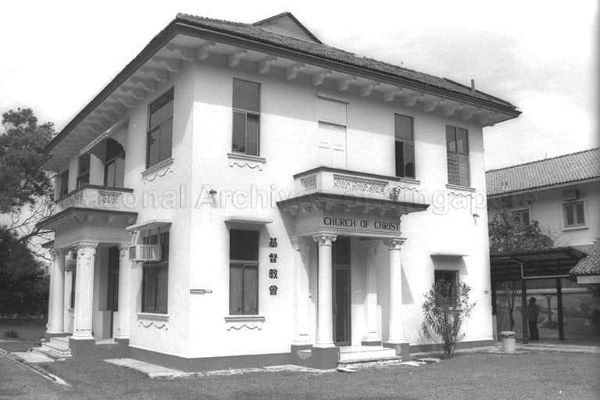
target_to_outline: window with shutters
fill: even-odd
[[[233,123],[232,146],[232,152],[255,156],[259,156],[260,148],[260,84],[258,83],[233,78]]]
[[[347,104],[337,100],[318,97],[317,102],[318,136],[318,160],[319,166],[324,166],[345,169],[347,165],[347,156],[346,152],[347,134],[346,128],[347,120]]]
[[[79,188],[84,186],[89,183],[90,173],[90,155],[89,153],[79,157],[78,168],[78,173],[76,187]]]
[[[395,142],[395,150],[396,176],[401,177],[406,177],[415,178],[415,164],[414,141],[414,127],[413,118],[408,116],[398,114],[394,114]]]
[[[162,314],[167,314],[168,310],[168,270],[169,248],[169,232],[159,232],[161,233],[146,236],[142,239],[144,244],[160,244],[161,248],[161,260],[157,262],[147,262],[143,264],[142,293],[142,312]]]
[[[146,167],[148,168],[162,161],[171,157],[172,153],[172,138],[174,89],[170,89],[155,100],[149,105],[147,141],[147,150]]]
[[[230,281],[229,315],[254,315],[258,314],[258,251],[259,231],[246,230],[230,229]]]
[[[450,184],[468,187],[470,183],[469,154],[468,131],[467,129],[451,126],[446,126],[447,160],[448,183]]]
[[[580,201],[574,201],[563,204],[564,224],[565,228],[576,227],[580,227],[585,226],[584,203],[581,199]]]

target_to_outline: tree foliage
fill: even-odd
[[[443,344],[444,350],[447,357],[452,357],[456,346],[464,337],[464,333],[460,333],[464,321],[468,318],[476,303],[469,301],[470,287],[464,283],[453,283],[441,281],[433,284],[425,296],[425,300],[422,307],[424,318],[421,328],[424,335],[430,339]]]
[[[495,254],[500,254],[509,253],[517,251],[524,251],[537,250],[551,248],[554,246],[554,240],[548,235],[543,233],[537,221],[533,221],[529,224],[524,224],[511,217],[509,211],[505,209],[500,209],[489,222],[490,253]]]
[[[47,308],[48,290],[48,280],[45,276],[40,264],[33,256],[26,244],[19,240],[14,233],[5,228],[0,228],[0,314],[38,315],[45,313]]]
[[[16,111],[10,110],[2,115],[2,124],[6,133],[0,135],[0,213],[10,213],[26,204],[35,205],[39,199],[51,196],[52,186],[48,174],[38,166],[45,156],[43,150],[54,134],[54,127],[52,123],[46,123],[39,125],[36,117],[30,108],[19,109]]]

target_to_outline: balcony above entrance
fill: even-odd
[[[294,234],[300,236],[327,233],[362,236],[387,237],[398,237],[400,233],[400,217],[404,214],[426,210],[430,205],[419,199],[407,200],[406,196],[399,196],[401,188],[396,184],[401,178],[383,176],[325,167],[320,167],[294,175],[295,183],[295,196],[278,202],[279,209],[295,217]]]
[[[133,211],[135,208],[135,199],[133,195],[133,189],[123,188],[109,188],[101,186],[90,185],[86,185],[70,193],[63,198],[57,201],[55,208],[55,214],[72,207],[104,210],[121,211]]]

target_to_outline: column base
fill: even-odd
[[[69,342],[69,346],[74,357],[88,357],[91,355],[96,353],[95,348],[95,338],[78,338],[71,336]]]
[[[408,343],[392,343],[386,342],[388,343],[383,343],[383,347],[395,349],[396,353],[396,357],[397,356],[401,357],[403,361],[408,361],[410,358],[410,344]]]
[[[337,364],[339,360],[339,356],[340,352],[338,347],[313,347],[311,354],[311,367],[318,369],[333,369],[337,368]]]
[[[66,336],[70,335],[66,332],[51,332],[47,331],[45,334],[46,339],[51,339],[49,338],[56,337]]]
[[[382,346],[382,341],[380,340],[363,340],[365,341],[361,341],[361,346]]]
[[[129,343],[129,338],[114,338],[115,343],[126,345],[130,344]]]

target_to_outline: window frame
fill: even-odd
[[[154,98],[147,106],[146,152],[146,170],[172,157],[173,151],[173,130],[174,102],[175,98],[174,91],[174,87],[170,87]],[[169,156],[163,159],[160,159],[160,140],[158,145],[159,151],[159,160],[150,165],[150,135],[163,127],[167,123],[171,124],[171,147]],[[173,109],[170,118],[168,118],[153,128],[151,128],[151,120],[153,113],[151,109],[154,103],[161,99],[170,93],[171,93],[171,101],[173,104]],[[161,110],[159,109],[155,111]]]
[[[407,115],[398,113],[394,113],[394,146],[395,168],[395,176],[398,177],[416,179],[416,160],[415,137],[415,124],[414,117]],[[397,152],[396,147],[399,142],[403,144],[402,150],[403,156],[403,160],[406,161],[406,144],[412,145],[413,174],[411,176],[406,173],[406,165],[402,165],[403,173],[401,176],[398,172],[398,165]],[[396,116],[404,117],[410,119],[411,123],[411,133],[412,139],[410,140],[402,138],[398,138],[396,134]]]
[[[526,212],[527,214],[527,224],[523,223],[521,217],[519,220],[520,223],[526,226],[531,224],[531,212],[529,208],[518,208],[511,210],[511,217],[514,221],[516,217],[517,214],[522,214]]]
[[[232,83],[232,136],[231,152],[235,154],[242,154],[254,157],[260,157],[261,151],[261,118],[260,118],[262,109],[261,105],[262,93],[262,83],[234,77]],[[235,107],[235,80],[253,84],[257,86],[258,96],[258,111],[249,110],[241,108]],[[244,116],[245,129],[244,130],[244,151],[234,150],[235,126],[235,121],[236,113]],[[256,118],[257,122],[256,154],[249,154],[247,150],[248,146],[248,115],[251,115]]]
[[[256,232],[257,238],[256,260],[245,260],[229,258],[229,302],[228,315],[233,316],[252,316],[259,315],[260,307],[260,301],[259,297],[260,291],[260,275],[259,277],[260,267],[259,257],[260,249],[260,230],[236,228],[229,228],[230,237],[229,242],[231,253],[231,231],[247,231]],[[245,306],[244,300],[246,296],[245,273],[245,268],[251,268],[256,269],[256,304],[255,306],[256,312],[252,313],[248,313],[244,312]],[[240,286],[241,290],[241,311],[238,313],[232,313],[231,278],[231,273],[232,267],[241,267],[242,269],[241,273],[242,281]]]
[[[470,187],[471,183],[471,179],[470,172],[471,174],[470,161],[470,149],[469,130],[460,126],[450,125],[447,124],[445,134],[446,138],[447,178],[448,184],[463,187]],[[451,157],[455,157],[458,164],[460,167],[460,158],[461,156],[465,157],[467,162],[466,165],[466,184],[461,183],[460,168],[458,170],[458,182],[451,182],[450,169],[447,167]],[[458,150],[458,129],[466,131],[465,142],[466,152],[462,152]],[[450,149],[450,143],[448,140],[448,128],[453,128],[453,137],[454,149]]]
[[[141,308],[141,313],[168,315],[169,308],[168,299],[169,293],[168,289],[169,285],[169,250],[171,237],[170,235],[170,231],[166,231],[147,235],[143,237],[144,244],[161,244],[161,260],[157,262],[142,262],[142,279],[141,283],[142,287]],[[166,287],[167,291],[165,299],[164,311],[161,311],[158,303],[159,296],[158,295],[158,272],[154,283],[155,288],[154,293],[155,293],[153,305],[151,309],[145,308],[146,302],[146,287],[147,271],[150,269],[166,269]],[[157,243],[154,243],[154,238],[156,238]],[[167,236],[167,240],[163,239]]]
[[[582,199],[578,199],[573,201],[563,202],[562,206],[563,214],[563,225],[564,229],[570,229],[583,228],[587,227],[586,222],[586,216],[585,201]],[[580,223],[577,222],[577,212],[576,208],[577,204],[581,204],[583,221]],[[568,224],[568,207],[572,207],[570,206],[574,207],[572,208],[574,224]]]

